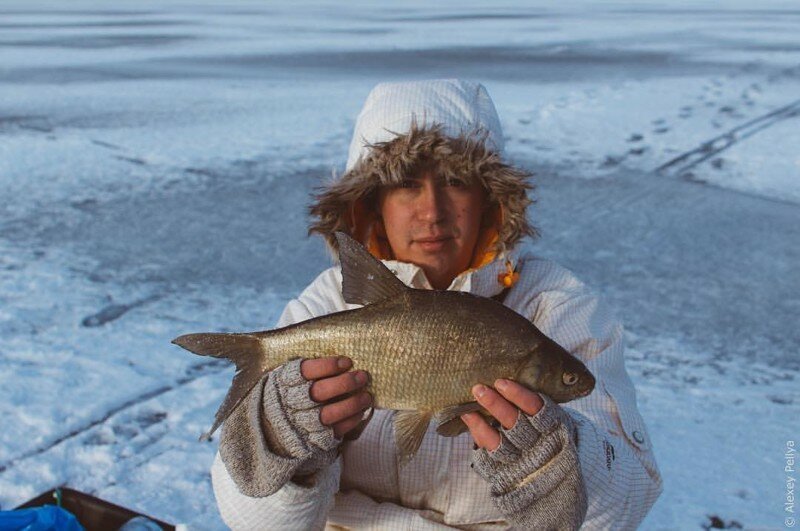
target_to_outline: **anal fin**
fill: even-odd
[[[400,455],[400,463],[402,465],[410,461],[417,452],[421,444],[433,414],[431,411],[408,410],[402,410],[396,412],[393,419],[395,434],[395,439]]]

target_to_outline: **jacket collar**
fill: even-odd
[[[497,278],[508,270],[506,264],[509,260],[514,268],[518,267],[520,252],[515,249],[479,268],[467,270],[456,277],[447,289],[451,291],[462,291],[485,297],[492,297],[500,293],[505,287]],[[433,289],[422,268],[414,264],[392,260],[381,260],[403,283],[413,288],[422,289]]]

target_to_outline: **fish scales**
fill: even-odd
[[[512,377],[529,353],[521,348],[503,348],[504,339],[509,340],[509,321],[489,319],[481,307],[487,300],[475,297],[475,308],[463,312],[463,297],[456,293],[440,292],[432,299],[410,291],[405,297],[373,304],[356,310],[321,317],[301,327],[290,327],[278,334],[269,334],[262,338],[267,352],[276,353],[266,365],[277,366],[295,357],[312,358],[341,355],[352,358],[355,369],[369,370],[371,377],[370,391],[375,395],[376,406],[392,409],[434,409],[471,400],[471,386],[479,382],[490,383],[499,377]],[[486,354],[495,351],[506,355],[492,355],[488,364]],[[382,323],[379,328],[368,323]]]
[[[464,413],[481,409],[470,392],[475,383],[493,385],[497,378],[511,378],[533,390],[545,393],[558,403],[589,395],[596,381],[583,363],[541,332],[530,320],[493,300],[462,292],[412,289],[406,286],[358,243],[342,233],[337,233],[342,265],[342,293],[346,303],[364,305],[360,308],[317,317],[276,330],[236,334],[189,334],[176,338],[173,342],[197,354],[230,359],[236,363],[237,371],[229,391],[217,412],[213,427],[204,437],[209,437],[240,403],[266,373],[291,359],[346,356],[352,359],[354,368],[368,371],[372,377],[368,389],[374,395],[374,407],[398,410],[394,417],[395,436],[402,463],[415,455],[432,417],[438,422],[437,433],[453,437],[467,429],[459,417]]]

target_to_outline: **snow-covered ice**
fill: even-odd
[[[228,387],[231,368],[189,355],[168,342],[179,334],[198,331],[271,328],[285,303],[330,263],[320,239],[305,237],[308,194],[344,166],[354,118],[371,86],[383,80],[457,76],[481,80],[492,94],[506,130],[508,155],[537,174],[533,218],[544,234],[533,246],[539,254],[558,260],[606,296],[627,327],[628,362],[665,482],[664,493],[643,525],[647,529],[700,529],[714,515],[752,529],[784,527],[786,442],[798,439],[800,302],[800,10],[794,2],[657,2],[481,3],[469,0],[449,3],[293,2],[80,1],[67,3],[9,0],[0,7],[0,503],[5,510],[62,483],[167,520],[202,529],[222,528],[208,478],[215,443],[198,443]]]

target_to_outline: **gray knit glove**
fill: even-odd
[[[219,452],[228,472],[242,494],[252,497],[263,497],[271,495],[292,479],[306,478],[325,468],[336,460],[340,441],[335,437],[333,429],[322,424],[319,417],[321,405],[310,398],[311,382],[304,379],[300,371],[301,359],[291,361],[272,371],[260,381],[223,425]]]
[[[507,430],[500,427],[501,444],[495,451],[487,452],[484,448],[473,452],[473,467],[490,485],[492,500],[498,509],[513,526],[524,529],[549,530],[577,530],[583,522],[587,509],[587,498],[583,481],[575,442],[577,437],[572,419],[564,410],[545,395],[541,395],[544,402],[542,409],[532,417],[521,412],[514,426]]]

